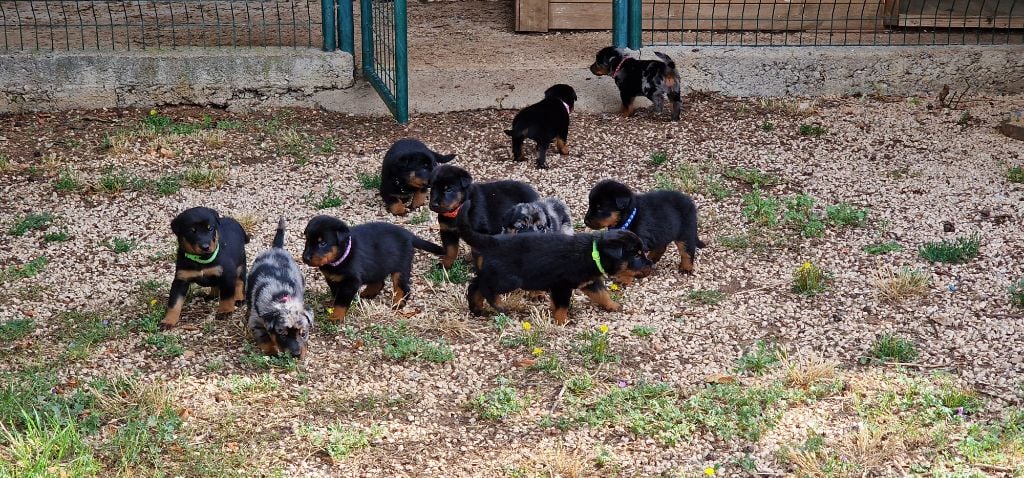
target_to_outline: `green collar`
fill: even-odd
[[[592,252],[592,257],[594,262],[597,267],[598,271],[603,275],[601,276],[607,276],[607,275],[601,263],[600,256],[599,252],[597,248],[597,243],[595,239],[592,244],[593,245]]]
[[[185,257],[194,262],[201,264],[208,264],[214,261],[217,257],[220,249],[220,245],[219,240],[217,246],[209,258],[204,259],[199,255],[192,254],[188,253],[184,253]],[[596,242],[595,244],[595,252],[596,250]]]

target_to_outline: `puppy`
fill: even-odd
[[[435,170],[431,180],[430,201],[430,209],[438,214],[441,241],[445,251],[440,263],[445,269],[450,268],[458,256],[460,232],[456,225],[456,218],[465,202],[471,200],[474,206],[466,212],[471,227],[476,231],[485,234],[498,234],[502,232],[502,220],[505,213],[516,204],[536,201],[540,197],[531,186],[523,182],[507,180],[484,183],[473,183],[471,175],[462,168],[449,165],[442,165]]]
[[[500,295],[518,289],[550,292],[552,303],[552,315],[556,324],[563,325],[568,321],[568,310],[573,289],[580,288],[594,302],[606,310],[617,311],[621,306],[612,300],[602,280],[604,276],[612,276],[623,282],[627,282],[637,275],[649,273],[652,263],[644,254],[642,241],[634,234],[623,230],[594,234],[510,234],[493,236],[479,233],[470,225],[469,211],[461,211],[458,218],[459,232],[470,246],[480,251],[482,258],[476,276],[468,287],[467,298],[472,314],[481,315],[484,299],[499,313],[507,313],[500,300]]]
[[[634,99],[638,96],[645,96],[653,102],[656,111],[660,113],[663,109],[665,96],[672,104],[671,117],[674,122],[679,120],[681,108],[680,79],[674,61],[663,53],[655,52],[656,56],[662,60],[639,60],[626,56],[625,50],[612,47],[605,47],[597,53],[595,62],[590,66],[590,71],[596,76],[611,75],[619,89],[622,106],[621,114],[626,118],[634,113]]]
[[[531,203],[520,203],[515,205],[506,212],[503,219],[503,233],[538,232],[542,233],[551,232],[570,235],[574,233],[568,206],[561,199],[553,197],[547,197]]]
[[[433,151],[420,141],[412,138],[404,138],[394,143],[386,153],[382,162],[380,192],[388,211],[395,215],[400,216],[407,214],[410,209],[415,209],[426,204],[429,184],[432,171],[441,163],[449,162],[455,158],[455,154],[443,155]],[[406,208],[405,202],[411,197],[410,207]]]
[[[331,320],[343,321],[351,303],[361,286],[367,285],[359,295],[364,298],[373,298],[383,289],[385,278],[390,275],[393,287],[393,305],[399,307],[411,293],[410,280],[414,247],[440,256],[445,250],[437,245],[421,239],[400,226],[381,222],[372,222],[349,228],[342,220],[321,214],[311,219],[305,229],[306,242],[302,258],[305,264],[319,268],[327,282],[333,296],[333,310],[330,315]]]
[[[570,85],[558,84],[547,89],[544,94],[545,98],[539,102],[529,106],[520,111],[514,118],[512,128],[504,132],[511,137],[512,142],[513,160],[522,161],[522,147],[526,137],[537,143],[537,155],[536,164],[538,168],[543,169],[547,167],[545,159],[547,150],[553,140],[559,153],[567,156],[568,150],[566,144],[569,128],[570,118],[577,96],[574,90]]]
[[[313,327],[313,311],[304,304],[304,281],[297,264],[284,248],[285,220],[281,217],[271,248],[259,254],[254,262],[246,284],[247,324],[261,350],[268,355],[277,355],[279,351],[286,350],[294,357],[305,358],[310,331]]]
[[[210,296],[220,298],[217,314],[231,314],[244,299],[244,287],[246,276],[246,255],[244,246],[250,239],[237,221],[229,217],[220,217],[216,210],[204,207],[194,207],[184,211],[173,219],[170,226],[178,241],[175,276],[171,284],[166,313],[160,324],[161,329],[172,329],[180,320],[183,302],[191,282],[210,289]]]
[[[697,236],[697,207],[690,197],[677,191],[657,191],[644,194],[636,194],[627,186],[614,180],[606,179],[596,184],[589,193],[589,205],[584,224],[593,229],[602,229],[606,228],[630,230],[640,237],[646,249],[650,251],[649,259],[654,263],[658,262],[671,242],[675,243],[681,257],[679,271],[692,274],[694,267],[693,262],[697,249],[706,246]]]

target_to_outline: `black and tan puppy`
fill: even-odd
[[[519,203],[536,201],[540,195],[529,185],[520,181],[506,180],[483,183],[474,183],[470,174],[462,168],[443,164],[436,169],[431,181],[430,200],[430,209],[438,214],[438,219],[442,244],[445,250],[441,263],[444,268],[450,268],[458,256],[460,232],[456,225],[456,218],[466,201],[472,201],[472,207],[466,211],[469,223],[475,231],[485,234],[498,234],[502,232],[503,216],[510,208]]]
[[[194,207],[184,211],[173,219],[170,226],[178,241],[175,276],[172,282],[166,312],[159,326],[165,330],[176,326],[180,319],[183,304],[190,282],[210,289],[210,297],[219,297],[218,314],[229,314],[245,299],[244,290],[247,261],[244,247],[250,239],[237,221],[229,217],[220,217],[217,211],[204,207]]]
[[[543,100],[523,109],[514,117],[512,128],[504,132],[511,137],[513,157],[514,161],[522,161],[522,147],[526,137],[537,143],[537,155],[536,164],[539,169],[546,169],[546,153],[553,140],[558,152],[563,155],[568,155],[568,148],[566,144],[569,130],[570,116],[577,98],[575,91],[571,86],[563,84],[556,84],[545,91]]]
[[[553,320],[560,325],[566,324],[573,290],[579,288],[596,304],[609,311],[619,311],[620,305],[611,299],[602,279],[606,276],[611,276],[622,282],[629,282],[635,276],[649,273],[651,263],[645,255],[641,240],[630,231],[616,231],[592,234],[510,234],[493,236],[479,233],[470,225],[468,212],[460,212],[458,220],[459,231],[469,245],[480,252],[482,257],[476,276],[468,287],[467,298],[472,314],[481,315],[484,299],[499,313],[506,312],[499,295],[519,289],[530,291],[547,291],[551,294]]]
[[[373,298],[384,288],[384,279],[390,276],[393,287],[393,306],[400,306],[411,293],[410,282],[413,253],[414,248],[440,255],[445,251],[439,246],[419,238],[409,231],[399,226],[381,222],[372,222],[349,228],[342,220],[321,214],[311,219],[305,229],[306,242],[302,258],[305,264],[319,268],[326,280],[333,296],[333,308],[329,319],[336,321],[344,320],[350,305],[361,286],[366,286],[359,296],[365,298]]]
[[[294,259],[284,248],[285,220],[281,218],[271,248],[260,253],[254,261],[246,283],[247,325],[261,350],[268,355],[276,355],[281,351],[287,351],[294,357],[305,357],[309,336],[314,324],[312,310],[304,304],[305,289],[303,277]]]
[[[573,234],[574,233],[568,206],[561,199],[554,197],[547,197],[534,202],[516,204],[505,213],[503,220],[503,233],[523,233],[527,232]]]
[[[605,47],[597,53],[595,62],[590,66],[590,71],[597,76],[611,75],[619,89],[622,106],[621,114],[625,117],[631,116],[635,110],[634,99],[638,96],[643,96],[652,101],[657,112],[662,112],[666,96],[672,105],[671,116],[673,121],[679,120],[681,109],[680,78],[673,59],[662,53],[655,52],[656,56],[662,60],[639,60],[627,56],[625,50],[612,47]]]
[[[697,207],[690,197],[677,191],[657,191],[644,194],[636,194],[626,185],[607,178],[596,184],[589,193],[589,207],[585,217],[585,224],[592,229],[622,229],[634,232],[642,240],[652,262],[657,264],[670,243],[675,243],[682,258],[678,267],[681,272],[692,273],[697,248],[706,246],[698,237],[697,229],[698,221]]]
[[[389,212],[400,216],[427,203],[429,183],[433,170],[441,163],[449,162],[455,158],[455,154],[443,155],[432,150],[419,140],[406,138],[395,142],[386,153],[382,163],[381,173],[380,194]],[[411,203],[408,209],[404,203],[411,199]]]

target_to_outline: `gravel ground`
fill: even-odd
[[[757,168],[783,180],[765,192],[780,197],[806,192],[822,206],[842,202],[871,210],[866,228],[828,228],[822,238],[804,239],[778,228],[769,234],[771,246],[727,249],[719,239],[740,235],[749,228],[741,213],[740,196],[751,188],[740,181],[722,180],[734,193],[718,201],[699,186],[693,195],[700,208],[700,236],[709,244],[698,256],[695,275],[683,276],[667,265],[621,292],[622,313],[602,312],[577,294],[568,327],[549,325],[546,305],[521,298],[514,321],[532,320],[548,339],[544,350],[581,369],[572,351],[575,335],[607,323],[612,349],[622,360],[593,370],[602,388],[618,383],[663,382],[691,391],[713,376],[730,373],[743,350],[759,339],[777,341],[795,357],[819,354],[853,371],[879,332],[893,332],[917,342],[921,364],[946,366],[1001,407],[1015,401],[1024,365],[1024,314],[1010,305],[1006,288],[1024,275],[1024,186],[1006,181],[1007,168],[1024,164],[1023,146],[993,129],[1008,112],[1024,108],[1024,97],[973,98],[958,110],[934,109],[915,99],[856,98],[782,101],[733,100],[704,95],[687,99],[682,120],[676,124],[645,110],[629,120],[609,115],[574,115],[567,157],[549,154],[549,171],[512,161],[504,129],[514,111],[483,111],[417,116],[404,128],[389,121],[302,110],[259,111],[242,114],[189,108],[160,110],[181,124],[207,116],[241,123],[239,128],[206,135],[135,139],[103,149],[104,136],[136,127],[147,111],[129,110],[0,116],[0,153],[9,160],[0,174],[3,231],[27,213],[50,211],[57,217],[50,228],[0,240],[0,260],[6,268],[45,254],[51,261],[42,274],[5,283],[0,322],[31,316],[38,326],[29,337],[5,346],[0,371],[57,359],[63,347],[54,317],[65,310],[102,311],[117,325],[140,316],[139,281],[161,281],[163,300],[173,272],[171,218],[187,206],[202,205],[254,220],[250,259],[269,244],[279,214],[289,219],[286,248],[299,255],[305,221],[317,213],[333,214],[352,224],[380,220],[402,224],[422,237],[439,242],[435,216],[419,225],[388,215],[375,192],[360,187],[357,174],[377,172],[385,149],[398,137],[417,136],[438,151],[458,153],[454,163],[469,170],[477,180],[518,179],[565,200],[581,224],[588,188],[601,178],[615,177],[643,191],[653,188],[657,174],[672,175],[683,165],[698,165],[713,173],[731,167]],[[354,328],[406,318],[418,335],[451,343],[456,359],[444,364],[390,361],[348,333],[313,333],[309,359],[298,372],[270,371],[280,387],[239,397],[225,393],[224,381],[236,375],[262,377],[240,359],[248,353],[239,310],[231,320],[215,320],[214,303],[190,298],[177,331],[185,353],[163,358],[137,332],[101,343],[84,359],[55,367],[71,381],[122,372],[168,383],[188,416],[185,427],[199,441],[224,444],[246,441],[250,465],[291,475],[398,476],[494,476],[519,463],[569,461],[603,445],[613,450],[624,475],[693,472],[714,461],[751,452],[762,471],[785,472],[774,449],[822,410],[793,412],[762,444],[725,443],[700,435],[668,448],[619,428],[574,428],[565,432],[536,426],[539,419],[557,406],[562,381],[515,366],[530,350],[503,347],[492,320],[468,315],[462,285],[433,285],[423,277],[434,260],[418,252],[412,302],[400,312],[389,311],[384,297],[362,303],[349,316]],[[72,167],[83,183],[94,183],[112,166],[146,179],[184,170],[198,160],[227,175],[224,184],[205,189],[187,185],[168,197],[148,191],[57,193],[51,185],[61,170]],[[339,420],[384,429],[372,448],[335,464],[312,451],[297,431],[305,424],[322,427]],[[532,399],[524,412],[497,424],[479,420],[465,405],[474,395],[493,388],[501,376]],[[925,296],[894,305],[878,300],[874,283],[876,270],[907,265],[927,271],[933,279]],[[963,265],[932,264],[918,257],[919,244],[976,233],[982,238],[979,257]],[[824,293],[809,298],[790,291],[791,274],[807,260],[821,266],[834,277]],[[702,305],[687,299],[692,290],[717,289],[727,294],[719,305]],[[866,255],[863,246],[891,239],[903,244],[905,250],[880,256]],[[332,186],[345,204],[318,211],[310,204]],[[102,244],[113,238],[134,238],[138,248],[118,255]],[[302,265],[312,296],[327,290],[320,276]],[[797,134],[800,124],[824,125],[827,133],[817,138]],[[41,235],[61,229],[71,234],[71,241],[46,243]],[[643,324],[657,330],[651,338],[636,337],[630,330]],[[662,150],[669,160],[655,167],[648,158]]]

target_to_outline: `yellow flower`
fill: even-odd
[[[149,111],[150,116],[155,116],[157,115],[157,111],[154,107],[154,109],[151,109],[150,113]]]
[[[537,347],[535,347],[532,352],[534,356],[540,356],[543,354],[543,350],[541,348]]]
[[[328,315],[333,314],[334,310],[333,308],[327,308],[326,312],[327,312]]]
[[[812,267],[810,262],[808,261],[809,262],[805,262],[802,267],[802,270],[807,270],[811,268]]]
[[[707,476],[714,476],[716,472],[714,467],[708,467],[704,469],[704,474]]]
[[[532,329],[532,325],[530,322],[526,321],[525,320],[522,324],[523,329],[528,332]]]
[[[156,305],[157,301],[156,299],[151,299],[149,303],[150,305],[151,306],[152,306]]]
[[[599,328],[600,332],[603,334],[607,334],[609,330],[609,327],[605,324],[601,324]]]
[[[618,291],[619,289],[618,285],[614,283],[612,283],[609,288],[613,291]]]

